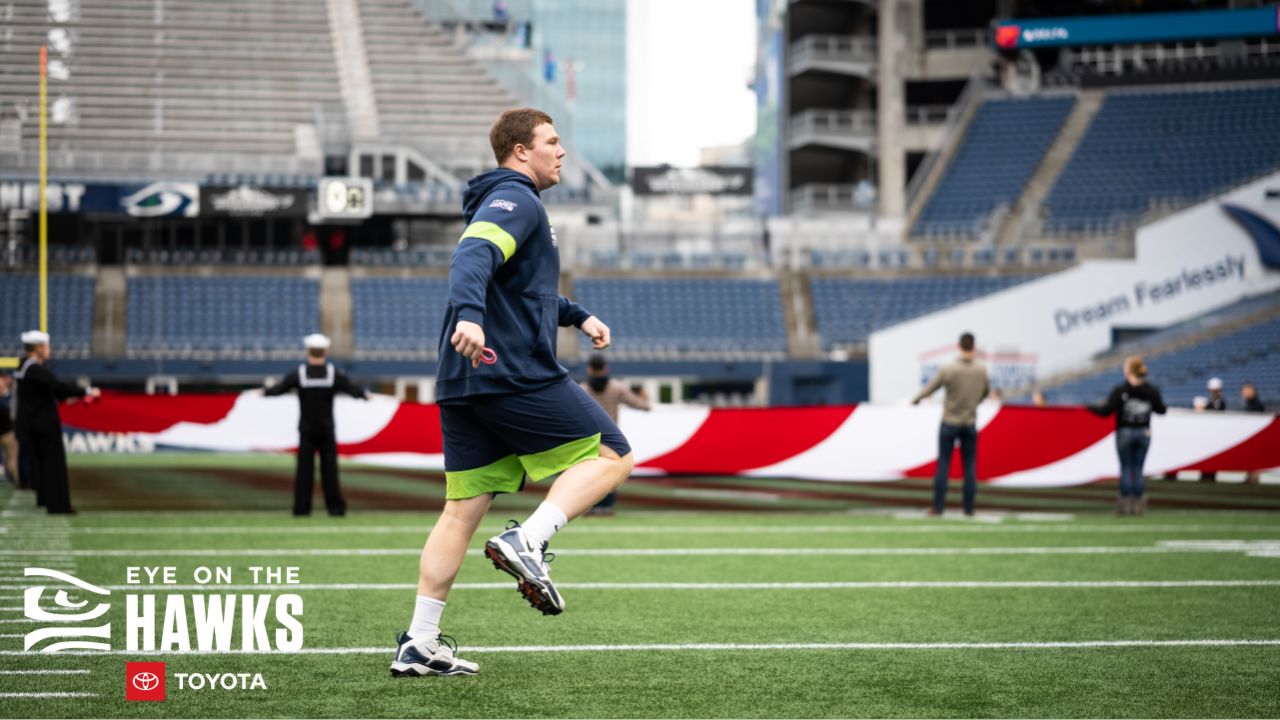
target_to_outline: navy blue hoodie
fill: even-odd
[[[560,262],[558,244],[537,189],[529,176],[503,167],[472,178],[463,194],[465,229],[452,257],[449,276],[450,299],[440,336],[436,396],[444,404],[474,396],[523,392],[545,386],[568,375],[556,358],[557,327],[580,326],[591,314],[558,293]],[[450,341],[459,320],[481,324],[485,334],[485,344],[497,354],[497,364],[472,368],[471,361],[454,350]]]

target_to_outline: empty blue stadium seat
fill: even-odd
[[[92,336],[95,294],[93,278],[88,276],[53,274],[48,276],[48,327],[55,356],[88,358]],[[33,273],[1,273],[0,278],[0,355],[20,355],[22,351],[20,336],[22,332],[39,328],[39,276]]]
[[[172,277],[130,277],[127,287],[126,348],[131,357],[236,357],[261,358],[301,354],[301,338],[320,329],[319,283],[314,279],[282,277]]]
[[[357,356],[382,357],[433,358],[437,355],[437,344],[448,302],[448,280],[444,277],[428,278],[361,278],[352,280],[353,328]]]
[[[865,343],[871,332],[1024,282],[1036,276],[1018,275],[995,277],[962,276],[884,279],[815,278],[810,282],[814,312],[823,350],[829,350],[838,345],[856,345]]]
[[[1153,206],[1180,207],[1194,203],[1280,168],[1280,86],[1215,90],[1190,90],[1167,92],[1113,92],[1108,95],[1046,200],[1046,233],[1108,232],[1134,224]]]
[[[1056,136],[1075,103],[1071,96],[1052,96],[1024,99],[988,99],[977,111],[956,154],[912,229],[912,236],[972,239],[980,235],[993,211],[1000,205],[1012,207]]]
[[[615,348],[609,352],[616,357],[643,358],[674,358],[692,356],[756,357],[782,356],[786,350],[786,337],[779,283],[775,280],[691,278],[636,279],[626,278],[580,278],[575,281],[576,300],[610,326]],[[586,351],[591,345],[583,335],[582,346]]]

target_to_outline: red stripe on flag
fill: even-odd
[[[1240,443],[1217,454],[1181,468],[1178,470],[1198,470],[1204,472],[1233,471],[1250,471],[1280,467],[1280,418],[1276,418],[1261,430]]]
[[[91,403],[78,402],[60,407],[60,415],[64,425],[85,431],[126,433],[130,432],[149,433],[161,432],[180,422],[210,424],[221,420],[229,414],[237,399],[237,394],[186,394],[179,396],[160,395],[152,396],[138,394],[103,391],[102,400]]]
[[[753,408],[712,410],[706,420],[686,443],[669,453],[642,463],[642,467],[659,469],[675,474],[731,474],[775,464],[810,449],[828,437],[848,419],[854,410],[853,406],[757,409]]]
[[[979,479],[985,480],[1042,466],[1076,454],[1101,440],[1113,431],[1115,419],[1099,417],[1079,407],[1038,408],[1034,407],[1005,407],[978,433],[977,474]],[[926,478],[934,476],[938,464],[934,461],[903,472],[906,477]],[[954,479],[961,478],[963,469],[957,444],[952,456],[948,476]]]
[[[400,453],[438,454],[443,452],[439,407],[433,404],[401,403],[388,424],[374,436],[362,442],[339,445],[339,450],[341,454]]]

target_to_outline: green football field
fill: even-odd
[[[0,489],[0,717],[1277,717],[1280,709],[1280,487],[1153,482],[1153,511],[1143,519],[1109,515],[1113,486],[1027,491],[982,489],[979,518],[924,519],[925,482],[844,485],[722,478],[637,480],[626,487],[617,517],[579,519],[555,538],[552,571],[568,603],[560,617],[538,615],[478,552],[465,563],[443,619],[444,631],[457,639],[460,655],[481,664],[477,677],[395,679],[388,672],[395,636],[412,617],[418,555],[443,488],[439,478],[412,472],[344,465],[350,515],[289,518],[291,458],[276,456],[161,455],[135,458],[72,458],[76,517],[55,519],[34,512],[31,495]],[[195,594],[298,594],[305,602],[301,652],[241,653],[125,652],[125,595],[157,594],[156,640],[160,638],[166,595],[185,594],[188,617]],[[56,568],[109,590],[112,653],[23,654],[23,634],[45,625],[26,621],[21,610],[24,566]],[[125,701],[125,661],[166,661],[166,702]],[[260,673],[267,689],[179,689],[177,673]],[[501,497],[474,547],[510,517],[523,519],[540,494]],[[177,587],[130,587],[125,581],[130,566],[174,566]],[[253,585],[251,566],[298,567],[298,587]],[[231,586],[199,588],[191,575],[198,566],[231,568]],[[79,590],[72,599],[104,601]]]

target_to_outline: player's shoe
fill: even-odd
[[[485,553],[497,568],[516,578],[520,592],[534,608],[546,615],[556,615],[562,613],[566,604],[550,579],[547,562],[554,559],[554,554],[546,552],[546,542],[540,547],[534,546],[518,523],[511,521],[504,532],[488,540],[485,545]]]
[[[412,639],[406,632],[401,632],[397,639],[398,647],[390,670],[393,677],[420,677],[434,675],[473,675],[479,672],[478,664],[455,657],[456,644],[451,637],[443,635],[433,638]]]

